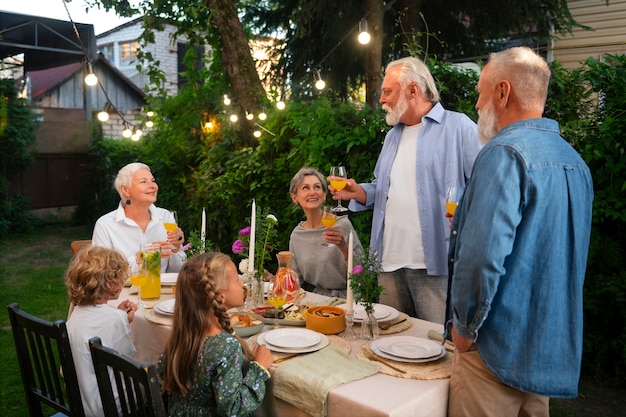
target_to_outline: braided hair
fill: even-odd
[[[173,317],[173,328],[163,354],[163,378],[162,389],[170,393],[177,393],[182,396],[187,395],[192,386],[192,370],[200,354],[205,337],[205,332],[215,320],[223,330],[230,333],[234,333],[226,309],[219,299],[220,292],[228,287],[228,277],[226,273],[226,266],[233,261],[225,254],[218,252],[212,252],[197,255],[186,261],[180,271],[178,276]],[[246,356],[250,359],[251,352],[246,343],[239,339]]]

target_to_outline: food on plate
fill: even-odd
[[[247,327],[256,326],[263,323],[262,321],[255,318],[249,315],[240,313],[232,313],[230,319],[230,323],[232,327]]]

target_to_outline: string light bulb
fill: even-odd
[[[253,120],[254,116],[254,115],[255,114],[246,112],[246,119],[250,121]]]
[[[146,113],[147,117],[153,117],[154,115],[154,111],[149,111]]]
[[[262,112],[258,115],[259,120],[263,120],[262,121],[267,119],[267,116],[265,112],[264,111],[260,111]]]
[[[315,80],[316,78],[315,84],[315,88],[319,90],[323,90],[324,89],[326,85],[324,80],[322,78],[319,70],[316,70],[315,75]]]
[[[113,107],[111,102],[109,100],[105,105],[103,109],[103,110],[98,113],[97,117],[101,122],[105,122],[109,120],[110,116],[109,113]]]
[[[224,95],[223,103],[227,106],[231,104],[231,99],[227,96],[229,95]]]
[[[129,126],[126,122],[124,122],[123,127],[122,136],[125,138],[129,138],[133,135],[132,131]]]
[[[146,127],[151,128],[155,125],[154,124],[152,120],[148,120],[146,123]]]
[[[253,136],[256,138],[259,138],[261,136],[261,132],[260,130],[256,130],[253,132]]]
[[[230,116],[230,120],[233,124],[234,123],[238,121],[238,116],[235,114],[231,114]]]
[[[87,62],[87,73],[84,79],[86,85],[90,86],[94,86],[98,83],[98,79],[94,72],[93,67],[91,62]]]
[[[276,108],[279,110],[284,110],[286,106],[285,102],[281,99],[276,104]]]
[[[371,39],[371,37],[369,33],[368,32],[368,24],[366,19],[362,18],[359,22],[358,26],[359,28],[359,32],[358,39],[359,43],[363,44],[364,45],[369,43]]]

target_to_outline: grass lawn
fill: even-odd
[[[18,302],[25,311],[50,321],[66,318],[68,305],[64,281],[64,274],[72,254],[70,248],[71,240],[91,239],[91,230],[84,227],[65,228],[50,227],[31,235],[12,236],[7,240],[0,241],[0,301],[3,311],[0,315],[0,417],[27,417],[28,414],[6,306],[12,302]],[[626,387],[607,384],[584,377],[581,381],[579,398],[571,400],[551,399],[551,417],[616,417],[625,415],[626,403]]]

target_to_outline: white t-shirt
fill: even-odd
[[[127,313],[122,310],[114,308],[106,304],[99,304],[91,306],[76,306],[66,324],[81,393],[84,410],[87,417],[103,417],[104,415],[88,341],[95,336],[100,337],[103,345],[132,357],[136,354],[136,350],[130,338],[130,328]]]
[[[411,126],[404,126],[397,151],[392,167],[390,177],[390,185],[386,207],[384,223],[382,270],[388,272],[402,268],[421,269],[426,269],[422,237],[422,232],[419,213],[416,172],[416,160],[418,136],[422,123]]]

